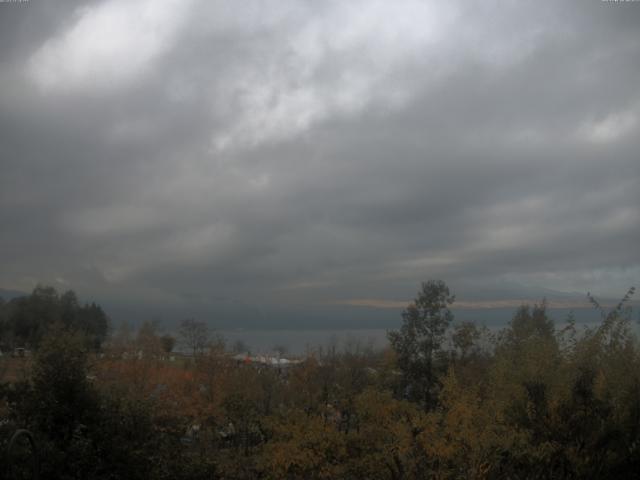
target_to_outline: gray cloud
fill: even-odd
[[[250,306],[348,305],[352,299],[392,302],[409,298],[420,280],[443,277],[469,301],[510,300],[547,292],[596,292],[616,297],[639,278],[640,209],[638,153],[640,122],[639,5],[575,2],[516,5],[511,2],[281,2],[276,6],[262,2],[106,0],[91,2],[0,4],[0,225],[1,287],[28,290],[38,281],[55,283],[111,302],[205,309],[237,302]]]

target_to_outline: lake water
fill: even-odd
[[[384,348],[387,344],[386,334],[387,330],[383,329],[322,330],[249,330],[238,329],[234,330],[221,330],[217,332],[223,337],[228,348],[232,348],[237,342],[243,342],[253,354],[264,354],[273,352],[275,346],[284,347],[289,354],[298,355],[304,354],[311,350],[316,350],[320,347],[324,349],[334,346],[340,351],[349,345],[359,344],[363,346],[370,346],[376,349]]]
[[[238,342],[243,342],[252,354],[269,354],[274,352],[275,347],[284,347],[287,353],[293,355],[302,355],[320,348],[324,350],[335,346],[338,352],[348,348],[353,349],[357,345],[364,347],[368,346],[377,349],[385,348],[388,344],[387,335],[388,329],[373,328],[369,329],[268,329],[261,330],[253,329],[229,329],[219,330],[215,332],[223,337],[228,348],[232,348]],[[592,320],[575,324],[578,332],[587,327],[593,328],[601,322]],[[630,325],[635,334],[640,336],[640,327],[638,321],[632,321]],[[488,325],[489,330],[497,332],[506,326],[506,322],[498,325]],[[561,321],[556,321],[556,328],[560,329],[566,324]]]

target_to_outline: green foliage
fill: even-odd
[[[81,305],[73,291],[67,291],[61,295],[52,287],[38,285],[29,296],[15,298],[7,302],[0,303],[0,344],[4,343],[10,347],[21,346],[36,348],[52,326],[59,324],[68,329],[81,332],[88,347],[95,350],[99,349],[106,338],[109,326],[109,320],[102,308],[94,303]]]
[[[57,442],[64,443],[71,438],[79,425],[87,423],[97,408],[97,397],[88,379],[87,356],[84,339],[80,334],[67,332],[59,327],[51,330],[49,335],[45,337],[38,350],[32,374],[32,384],[34,405],[30,412],[31,421],[35,423],[39,430],[50,432],[49,436]]]
[[[320,350],[299,364],[284,370],[235,362],[220,342],[186,365],[163,360],[161,354],[130,358],[117,353],[101,358],[93,354],[74,313],[77,302],[71,294],[60,297],[45,288],[28,308],[60,307],[53,325],[46,326],[26,381],[0,385],[0,447],[13,429],[26,426],[36,435],[41,449],[43,478],[52,479],[278,479],[536,479],[635,478],[640,468],[640,348],[631,328],[630,292],[609,312],[591,297],[602,314],[602,323],[579,332],[572,317],[565,328],[557,329],[544,304],[519,307],[508,326],[493,337],[469,322],[456,325],[448,338],[453,297],[443,282],[424,283],[415,303],[405,310],[401,330],[389,333],[392,348],[380,353],[353,342],[342,353],[336,349]],[[163,342],[150,322],[139,330],[136,348],[162,351]],[[129,333],[123,330],[121,344],[130,344]]]
[[[402,372],[404,381],[403,388],[407,396],[411,399],[423,402],[426,408],[433,408],[436,399],[435,392],[438,355],[441,351],[447,329],[453,319],[453,315],[449,308],[455,299],[444,282],[440,281],[423,282],[416,298],[405,310],[402,315],[403,321],[400,331],[392,331],[388,333],[388,338],[397,356],[398,366]]]
[[[30,383],[17,384],[8,394],[9,402],[11,406],[11,415],[17,423],[26,426],[35,433],[42,453],[42,473],[45,478],[72,478],[80,471],[85,470],[87,462],[91,463],[94,456],[90,443],[86,436],[87,427],[94,423],[99,407],[99,401],[96,393],[88,380],[86,341],[80,334],[67,332],[60,324],[51,328],[40,344],[32,371]]]
[[[480,342],[486,329],[479,328],[474,322],[462,322],[454,327],[454,330],[451,336],[452,344],[454,348],[454,357],[460,361],[465,362],[481,353],[481,347]]]
[[[539,305],[534,305],[533,309],[528,305],[523,305],[518,308],[508,327],[505,331],[503,342],[514,348],[518,348],[524,343],[532,339],[550,340],[554,338],[555,332],[554,322],[548,317],[547,313],[546,300]]]

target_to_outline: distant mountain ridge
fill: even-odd
[[[5,300],[11,300],[11,299],[28,295],[29,294],[21,291],[5,289],[0,288],[0,298],[2,298]]]

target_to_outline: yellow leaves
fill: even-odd
[[[373,445],[384,452],[404,454],[411,448],[413,428],[420,423],[424,414],[414,405],[406,401],[397,400],[392,398],[389,392],[384,392],[368,389],[356,398],[356,407],[360,420],[360,431],[363,441]]]
[[[260,466],[268,478],[278,479],[283,478],[310,478],[325,479],[336,478],[340,470],[340,466],[346,462],[346,442],[344,436],[328,423],[319,415],[309,416],[300,410],[295,410],[285,417],[271,417],[268,422],[274,440],[267,444],[261,457]]]
[[[376,357],[338,356],[311,358],[283,374],[229,362],[222,352],[199,358],[188,366],[136,359],[104,361],[97,373],[99,384],[122,384],[128,390],[153,397],[155,423],[184,432],[184,424],[201,426],[198,447],[202,455],[215,464],[218,472],[229,478],[308,479],[349,479],[364,478],[372,480],[431,478],[526,478],[531,470],[541,479],[568,466],[578,476],[601,461],[623,462],[626,452],[637,451],[637,439],[624,437],[618,432],[637,424],[637,407],[640,394],[640,359],[636,347],[623,341],[605,351],[598,342],[576,340],[576,348],[560,350],[555,340],[545,335],[522,336],[468,362],[454,361],[448,373],[438,378],[433,390],[435,407],[427,413],[418,404],[396,398],[390,390],[398,391],[395,353],[390,349]],[[600,448],[616,434],[615,447]],[[621,453],[609,453],[620,444]]]
[[[332,479],[343,478],[389,479],[401,473],[415,470],[415,464],[419,461],[414,432],[424,415],[416,406],[404,401],[394,400],[388,392],[368,389],[355,397],[351,412],[341,411],[339,406],[325,405],[316,413],[308,414],[300,410],[289,411],[287,415],[271,416],[266,423],[271,439],[265,446],[260,463],[262,470],[268,478]],[[348,431],[340,426],[347,413],[358,420]]]
[[[509,446],[514,440],[507,428],[498,419],[491,398],[481,398],[476,386],[463,386],[459,382],[454,372],[451,368],[443,381],[441,396],[441,408],[428,414],[425,418],[422,431],[418,437],[421,447],[438,475],[445,479],[457,472],[464,472],[465,478],[484,478],[493,463],[497,462],[497,452]]]

